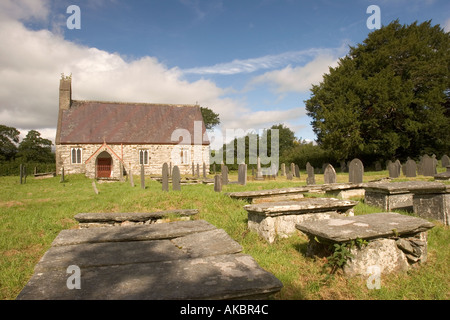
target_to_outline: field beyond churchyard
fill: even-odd
[[[325,267],[326,260],[305,257],[307,238],[299,233],[287,239],[277,239],[274,244],[269,244],[255,233],[247,231],[247,214],[243,207],[246,203],[227,197],[225,192],[291,187],[305,185],[306,173],[301,171],[301,178],[289,181],[282,177],[268,181],[249,181],[246,186],[234,185],[223,186],[222,194],[214,192],[213,186],[203,184],[183,186],[181,191],[162,192],[160,182],[146,179],[146,190],[140,188],[138,175],[134,179],[137,187],[132,188],[128,182],[97,183],[99,194],[94,193],[91,180],[79,175],[66,176],[66,181],[62,184],[59,177],[39,180],[28,176],[26,184],[20,185],[18,177],[0,177],[0,300],[14,300],[33,274],[33,269],[59,232],[64,229],[77,228],[77,222],[73,219],[74,215],[84,212],[149,212],[174,209],[199,209],[194,219],[203,219],[224,230],[244,248],[244,252],[253,256],[260,266],[272,273],[283,283],[284,288],[273,297],[279,300],[304,299],[387,299],[391,300],[416,299],[426,300],[431,299],[448,300],[450,296],[448,271],[450,266],[450,233],[449,228],[434,220],[436,226],[428,232],[428,261],[423,265],[404,274],[389,275],[381,277],[381,289],[367,289],[366,279],[346,279],[340,270],[330,278]],[[355,208],[355,215],[382,211],[364,204],[363,198]],[[389,176],[386,171],[364,173],[364,182]],[[348,175],[338,173],[338,182],[348,182]],[[323,184],[323,175],[316,175],[316,184]],[[411,180],[434,180],[430,177],[420,176]],[[237,180],[237,173],[231,173],[230,180]]]

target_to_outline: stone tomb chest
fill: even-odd
[[[351,250],[353,257],[349,258],[343,269],[344,273],[348,276],[369,276],[372,265],[379,267],[380,273],[388,273],[396,271],[407,271],[412,264],[425,262],[427,257],[427,231],[435,226],[431,223],[423,219],[390,212],[385,213],[376,213],[350,217],[340,217],[317,221],[306,221],[296,225],[297,229],[309,236],[309,241],[307,251],[308,256],[318,256],[329,255],[329,245],[347,243],[356,239],[366,240],[367,244],[360,247],[354,246]]]
[[[291,201],[273,202],[245,205],[244,208],[248,213],[248,225],[249,229],[256,232],[270,243],[274,242],[276,236],[287,237],[296,232],[295,225],[298,223],[309,220],[326,219],[346,213],[352,215],[352,208],[359,202],[348,200],[341,200],[333,198],[304,198],[297,201]]]
[[[413,198],[413,210],[415,214],[421,217],[440,221],[441,222],[446,225],[449,225],[450,211],[450,185],[439,184],[432,188],[425,186],[414,189]]]
[[[239,199],[247,201],[251,203],[258,203],[279,201],[290,200],[295,200],[300,199],[304,197],[304,193],[310,192],[313,188],[309,187],[301,187],[287,188],[273,189],[252,191],[248,191],[227,193],[227,195],[234,199]]]
[[[383,211],[389,211],[397,209],[402,209],[408,211],[413,211],[413,193],[417,190],[427,190],[431,192],[436,189],[441,191],[443,184],[435,182],[417,181],[405,181],[407,182],[375,183],[367,184],[365,188],[365,203],[369,205],[375,206],[383,209]]]

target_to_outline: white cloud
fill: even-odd
[[[262,84],[268,84],[274,88],[275,92],[279,93],[290,92],[305,92],[311,89],[312,84],[318,84],[322,79],[324,74],[329,72],[329,67],[336,67],[338,59],[335,55],[327,54],[321,54],[305,65],[303,66],[293,67],[290,65],[280,70],[269,71],[259,76],[253,78],[249,85],[252,86]]]
[[[331,55],[336,51],[342,52],[342,48],[336,49],[319,49],[314,48],[306,50],[287,52],[275,55],[268,55],[260,57],[247,59],[237,59],[230,62],[217,64],[212,66],[198,67],[183,70],[184,73],[191,74],[197,74],[206,75],[210,74],[229,75],[244,73],[251,73],[259,70],[272,69],[281,67],[291,63],[302,63],[319,55]]]
[[[448,18],[445,22],[443,26],[441,27],[443,27],[445,32],[450,32],[450,18]]]
[[[26,28],[19,21],[12,19],[0,20],[0,95],[0,123],[25,130],[34,129],[55,129],[58,111],[58,94],[60,74],[72,75],[73,99],[184,104],[193,104],[197,102],[203,106],[208,106],[221,115],[222,121],[226,126],[227,114],[236,114],[244,110],[243,105],[236,101],[222,96],[226,91],[218,87],[211,81],[203,79],[191,82],[184,80],[182,72],[176,68],[169,69],[155,58],[145,57],[128,63],[117,54],[74,44],[47,30],[33,31]]]

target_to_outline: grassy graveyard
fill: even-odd
[[[61,230],[78,227],[73,217],[78,213],[87,212],[149,212],[176,209],[198,209],[199,213],[193,219],[203,219],[224,230],[244,247],[244,253],[250,254],[263,268],[272,273],[283,283],[284,287],[274,298],[282,300],[299,299],[363,299],[424,300],[433,299],[446,300],[450,298],[449,278],[447,272],[450,265],[450,232],[448,228],[437,222],[435,227],[428,232],[428,261],[423,265],[404,274],[398,274],[381,277],[381,289],[368,290],[365,279],[343,277],[341,270],[330,277],[326,267],[326,259],[314,259],[305,257],[307,238],[299,233],[287,239],[279,239],[270,245],[255,233],[247,231],[247,213],[242,207],[247,203],[227,197],[225,192],[291,187],[305,185],[306,177],[304,170],[299,178],[289,181],[280,176],[276,180],[250,181],[244,186],[234,184],[223,186],[222,193],[214,192],[213,185],[183,185],[179,191],[162,192],[161,183],[147,178],[145,190],[141,189],[138,176],[134,176],[135,188],[126,182],[97,183],[98,195],[94,192],[92,181],[81,175],[68,175],[62,184],[59,177],[44,179],[27,178],[26,184],[20,184],[18,177],[0,177],[0,300],[13,300],[25,285],[33,273],[33,268]],[[380,213],[380,209],[365,205],[361,200],[355,208],[355,214]],[[388,177],[387,171],[364,172],[364,182]],[[348,182],[348,174],[337,173],[337,182]],[[323,184],[323,175],[316,174],[316,184]],[[419,176],[408,180],[434,180],[430,177]],[[237,181],[237,172],[231,172],[230,181]],[[406,181],[403,176],[395,181]],[[438,167],[438,173],[446,170]]]

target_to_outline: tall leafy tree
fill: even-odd
[[[3,125],[0,125],[0,161],[8,161],[14,159],[17,152],[17,145],[19,142],[19,136],[20,132],[15,128]]]
[[[358,156],[362,158],[377,159],[416,157],[423,153],[432,153],[441,154],[448,151],[450,147],[449,133],[450,129],[450,34],[441,29],[439,25],[432,26],[430,21],[419,24],[401,25],[397,20],[369,34],[368,38],[355,47],[350,47],[349,53],[339,61],[338,66],[329,70],[321,83],[312,87],[310,99],[305,101],[307,113],[312,119],[313,129],[317,136],[317,141],[323,148],[333,151],[336,158],[342,160]]]
[[[25,138],[20,142],[18,149],[17,157],[26,162],[41,162],[43,163],[54,162],[55,160],[54,156],[51,150],[52,143],[50,140],[42,138],[40,133],[35,130],[30,130],[27,134]]]
[[[204,123],[207,130],[211,130],[214,127],[220,124],[220,121],[219,114],[218,114],[214,112],[210,109],[205,107],[200,107]]]

